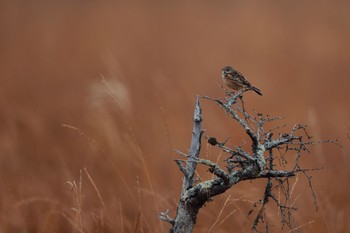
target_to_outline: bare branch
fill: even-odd
[[[160,219],[167,222],[171,223],[173,226],[171,232],[177,233],[181,232],[188,233],[192,232],[193,227],[196,221],[197,215],[199,208],[191,208],[191,205],[187,205],[186,200],[188,190],[191,189],[196,181],[195,177],[197,161],[196,161],[199,157],[201,146],[201,139],[203,131],[201,127],[202,123],[202,112],[199,101],[199,97],[197,97],[194,111],[193,122],[194,124],[192,134],[191,144],[189,154],[187,155],[181,152],[177,151],[179,154],[185,156],[187,159],[185,168],[180,160],[174,160],[184,175],[183,183],[182,188],[179,205],[177,209],[176,219],[172,219],[165,213],[160,213]]]
[[[196,159],[195,162],[205,165],[209,167],[209,172],[213,173],[215,175],[223,180],[225,184],[228,184],[229,182],[229,177],[224,170],[221,169],[218,164],[215,163],[209,160],[201,159]]]
[[[243,127],[245,131],[251,139],[253,143],[253,147],[256,147],[258,143],[257,137],[250,127],[249,126],[249,125],[244,119],[240,118],[237,112],[232,108],[231,107],[232,104],[236,103],[238,97],[242,95],[247,90],[243,90],[234,95],[230,95],[230,98],[225,102],[223,102],[220,100],[205,96],[201,96],[201,98],[207,99],[216,102],[221,107],[234,119]]]
[[[225,146],[226,142],[222,143],[218,142],[216,138],[211,137],[208,139],[208,143],[214,146],[216,146],[220,148],[225,152],[230,154],[233,156],[240,156],[246,159],[250,160],[254,160],[254,159],[249,153],[245,151],[240,147],[234,147],[235,150],[234,150],[230,148]]]
[[[203,132],[201,127],[202,119],[202,112],[199,101],[199,97],[197,97],[196,100],[196,104],[194,112],[194,119],[193,117],[194,125],[192,135],[191,145],[189,155],[188,157],[191,159],[195,159],[199,157],[201,146],[201,140],[202,134]],[[194,182],[194,178],[196,167],[196,162],[192,161],[193,162],[188,162],[186,168],[188,175],[187,179],[184,180],[184,188],[187,189],[193,186]]]
[[[190,156],[178,150],[174,149],[175,152],[180,155],[185,157],[189,157]]]
[[[327,142],[339,145],[337,140],[312,140],[306,125],[296,124],[288,133],[272,132],[281,129],[286,125],[275,127],[269,130],[265,127],[270,122],[282,119],[283,118],[264,115],[253,111],[253,114],[247,112],[242,94],[248,90],[242,90],[234,93],[226,91],[226,96],[223,100],[205,96],[197,97],[194,113],[193,124],[193,129],[190,149],[188,154],[175,150],[184,159],[175,159],[176,164],[184,175],[180,199],[175,219],[168,216],[168,211],[159,214],[160,219],[173,225],[170,233],[191,233],[197,217],[198,211],[215,196],[224,193],[234,185],[242,181],[257,179],[266,179],[266,183],[263,197],[255,203],[249,214],[258,208],[252,227],[252,231],[258,232],[259,224],[264,222],[266,233],[270,230],[268,215],[265,211],[268,204],[275,204],[278,208],[282,228],[286,226],[294,232],[292,213],[296,209],[291,201],[291,197],[296,183],[292,184],[291,179],[301,172],[307,177],[317,210],[317,197],[312,185],[312,177],[307,173],[323,168],[305,169],[299,163],[303,152],[310,152],[309,146]],[[219,159],[215,162],[200,157],[202,130],[201,126],[202,120],[202,115],[199,98],[213,101],[218,105],[244,129],[250,140],[252,152],[246,150],[239,146],[227,145],[227,141],[221,142],[214,137],[208,137],[208,143],[231,155],[224,160],[226,170],[219,166]],[[209,172],[215,175],[209,180],[199,181],[194,178],[197,164],[207,166]],[[292,160],[292,170],[276,170],[276,164],[279,160],[282,168]],[[288,154],[293,154],[292,158]]]
[[[186,169],[183,165],[181,160],[177,159],[173,160],[175,161],[180,170],[184,175],[186,178],[188,175],[187,170]]]

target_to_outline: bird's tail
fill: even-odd
[[[253,86],[251,86],[251,90],[252,90],[258,94],[262,96],[262,93],[261,93],[260,89],[257,88]]]

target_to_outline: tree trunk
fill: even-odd
[[[171,233],[192,233],[193,228],[196,220],[197,213],[190,213],[194,211],[192,210],[188,207],[186,207],[186,203],[183,201],[181,201],[179,207],[178,205],[177,214],[175,219],[175,223],[171,231]]]

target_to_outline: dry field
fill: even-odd
[[[175,1],[146,3],[107,1],[14,1],[0,2],[0,232],[167,232],[169,225],[158,220],[158,212],[169,209],[174,216],[181,183],[181,175],[173,160],[177,155],[173,152],[173,148],[187,152],[190,142],[195,95],[224,96],[217,83],[221,83],[220,70],[223,65],[234,65],[265,94],[263,98],[251,92],[246,94],[246,106],[261,112],[285,117],[281,122],[287,124],[286,130],[296,123],[308,123],[312,136],[321,139],[339,139],[342,148],[329,144],[313,146],[310,154],[305,154],[303,165],[307,167],[325,167],[313,174],[314,187],[317,193],[319,209],[316,213],[308,182],[301,175],[297,180],[292,199],[298,209],[294,216],[296,226],[302,232],[321,233],[350,232],[350,156],[350,90],[350,3],[345,1],[254,1],[179,3]],[[246,216],[253,204],[264,192],[260,182],[245,182],[209,203],[200,213],[195,232],[245,232],[249,232],[254,216]],[[230,137],[230,144],[242,144],[246,138],[242,130],[215,105],[203,102],[204,126],[208,135],[224,139]],[[274,223],[271,232],[289,232],[288,228],[280,231],[277,210],[272,206],[268,211],[268,218]],[[215,160],[219,154],[204,142],[202,154]],[[200,170],[202,177],[209,177],[204,168]]]

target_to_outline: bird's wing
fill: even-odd
[[[237,74],[241,77],[243,84],[248,86],[249,88],[251,86],[250,82],[242,75],[244,74],[241,74],[241,73],[237,71]]]

